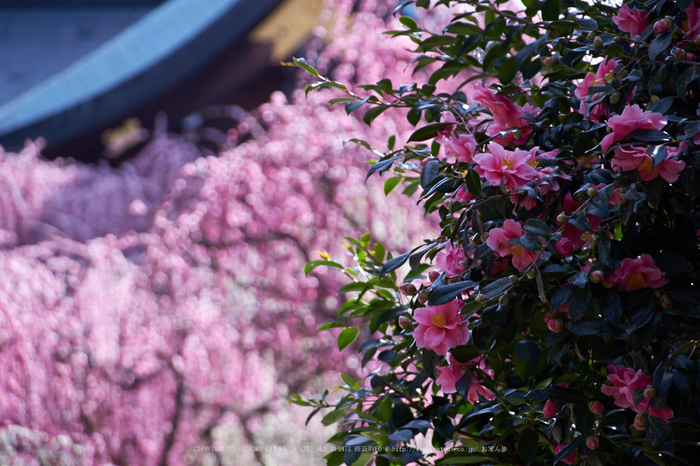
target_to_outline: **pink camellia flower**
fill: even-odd
[[[494,375],[494,371],[489,369],[484,358],[480,356],[465,363],[461,363],[448,354],[448,366],[442,366],[437,368],[438,374],[436,381],[441,387],[444,393],[456,393],[456,384],[475,362],[476,366],[491,377]],[[467,396],[467,400],[471,403],[476,403],[479,401],[478,396],[480,393],[486,400],[492,400],[496,397],[492,391],[483,386],[483,381],[472,374],[472,381]]]
[[[465,260],[466,258],[463,248],[458,246],[454,246],[451,242],[447,242],[445,246],[436,256],[436,263],[440,271],[445,271],[447,276],[456,276],[460,275],[466,271],[466,268],[460,262]]]
[[[458,304],[459,300],[453,300],[452,302],[438,306],[430,306],[418,309],[414,313],[414,320],[419,324],[413,333],[418,347],[429,349],[440,355],[444,355],[450,347],[456,347],[465,344],[469,338],[469,331],[463,317],[459,314],[460,308]]]
[[[608,126],[612,129],[612,133],[605,136],[601,142],[601,147],[605,153],[614,142],[622,140],[636,129],[646,129],[661,130],[667,123],[662,114],[648,111],[643,111],[638,105],[626,106],[622,114],[611,117],[607,122]]]
[[[694,0],[685,10],[688,16],[687,22],[684,22],[683,29],[690,40],[695,40],[700,34],[700,11],[697,7]]]
[[[626,5],[624,5],[620,8],[619,15],[613,15],[613,21],[621,31],[629,33],[631,37],[633,37],[641,34],[648,25],[647,16],[648,12],[644,10],[639,10],[635,8],[630,8]]]
[[[685,163],[672,158],[677,151],[668,151],[667,157],[657,167],[653,168],[653,161],[651,157],[647,152],[645,148],[630,146],[628,147],[619,147],[615,149],[614,156],[611,162],[612,169],[620,172],[638,170],[642,181],[649,181],[660,175],[663,178],[668,182],[675,182],[678,178],[680,173],[685,167]]]
[[[495,138],[492,141],[504,147],[510,144],[517,145],[521,145],[526,143],[532,133],[531,122],[523,116],[512,121],[507,124],[500,124],[494,121],[487,127],[486,132],[487,136]],[[533,115],[538,115],[540,109],[527,103],[522,108],[523,113],[529,113]],[[504,130],[505,134],[499,134]]]
[[[497,126],[508,128],[516,126],[520,119],[524,117],[524,110],[513,102],[506,96],[499,93],[495,93],[478,82],[475,86],[477,90],[472,94],[472,99],[478,102],[490,111],[493,116],[494,122]]]
[[[575,94],[581,101],[579,111],[581,115],[586,115],[586,109],[589,104],[584,102],[588,96],[589,87],[603,85],[606,83],[605,78],[607,74],[612,72],[619,64],[615,59],[606,60],[599,64],[596,74],[591,73],[587,73],[582,82],[576,87]],[[594,121],[599,122],[601,117],[607,115],[607,110],[604,104],[600,103],[593,106],[589,113],[589,118]],[[598,95],[597,93],[592,100],[596,100]]]
[[[505,187],[513,189],[523,185],[529,181],[536,177],[537,171],[533,166],[534,160],[529,152],[522,150],[508,151],[498,144],[491,142],[488,147],[490,153],[482,153],[474,156],[474,160],[477,164],[476,171],[488,181],[497,186],[500,184],[503,179]]]
[[[574,250],[574,245],[570,240],[566,238],[562,238],[562,239],[556,242],[555,247],[556,252],[560,255],[564,257],[571,256]]]
[[[580,457],[579,452],[575,451],[569,455],[561,460],[563,463],[570,464],[575,464],[579,462],[580,461]],[[556,448],[556,453],[558,454],[561,450],[565,448],[565,446],[563,445],[558,445]]]
[[[471,194],[466,187],[467,186],[463,186],[455,195],[455,199],[459,201],[461,201],[465,203],[468,203],[475,199],[474,195]]]
[[[643,254],[635,258],[627,258],[623,259],[620,265],[609,278],[611,282],[617,285],[618,290],[629,292],[645,288],[660,288],[668,283],[664,273],[656,266],[652,257],[647,254]]]
[[[517,222],[511,219],[506,219],[502,228],[494,228],[490,231],[486,243],[492,249],[501,257],[512,255],[512,261],[514,266],[519,270],[523,270],[533,262],[536,258],[536,254],[521,247],[508,243],[510,240],[524,236],[524,232],[521,225]]]
[[[559,410],[559,406],[558,406],[550,400],[547,400],[543,408],[543,414],[545,418],[551,418],[557,414]]]
[[[465,133],[460,133],[458,134],[453,132],[450,137],[447,138],[444,144],[445,152],[448,162],[453,161],[471,163],[476,150],[477,144],[475,137],[471,134]]]
[[[562,234],[563,237],[569,239],[573,244],[574,248],[582,248],[588,241],[583,237],[587,232],[568,223],[564,227]],[[564,213],[568,215],[573,213],[580,207],[580,203],[576,202],[570,192],[565,194],[563,205]],[[593,230],[597,230],[603,219],[592,215],[588,215],[587,218]],[[557,221],[557,225],[562,225],[562,222]]]
[[[635,371],[625,367],[617,367],[609,364],[608,369],[609,373],[607,377],[608,381],[612,382],[613,386],[605,385],[601,387],[601,391],[605,394],[614,397],[616,405],[622,408],[631,408],[637,413],[642,413],[647,412],[651,415],[663,419],[665,422],[674,417],[673,411],[669,408],[650,409],[650,400],[645,398],[640,401],[635,407],[633,404],[633,390],[638,389],[645,390],[652,382],[651,377],[643,373],[642,370]]]

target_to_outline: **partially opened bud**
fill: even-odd
[[[591,436],[586,439],[586,445],[590,450],[594,450],[598,448],[599,444],[599,440],[595,436]]]
[[[428,300],[429,299],[430,291],[429,290],[424,288],[419,292],[418,296],[418,300],[421,304],[425,304]]]
[[[547,326],[549,330],[555,333],[559,333],[563,331],[564,327],[564,322],[560,319],[554,319],[547,322]]]
[[[548,399],[543,408],[543,413],[544,417],[549,418],[550,418],[556,415],[559,410],[559,406],[558,406],[550,400],[549,401]]]
[[[647,385],[647,386],[644,391],[644,397],[649,400],[650,400],[654,397],[656,393],[654,389],[651,385]]]
[[[437,280],[440,274],[438,271],[431,271],[428,276],[430,281],[432,282],[436,282],[434,281]]]
[[[594,414],[601,414],[605,411],[604,406],[602,402],[595,400],[590,402],[589,401],[588,408],[589,406],[589,411]]]
[[[589,273],[589,281],[592,283],[600,283],[604,277],[604,275],[603,271],[599,270],[594,270]]]
[[[668,295],[664,294],[659,299],[659,303],[662,308],[666,309],[671,308],[673,304],[671,299]]]
[[[670,27],[666,24],[666,20],[659,20],[655,22],[653,26],[653,30],[655,34],[662,34],[667,32],[669,28]]]
[[[417,293],[417,289],[416,288],[413,284],[407,283],[402,283],[399,287],[399,291],[404,295],[408,296],[412,296],[416,294]]]
[[[647,416],[643,413],[638,413],[640,414],[637,414],[634,420],[634,427],[639,430],[645,430],[646,420]]]
[[[411,319],[406,316],[400,316],[398,319],[398,323],[400,327],[404,330],[408,331],[412,331],[413,329],[413,325]]]

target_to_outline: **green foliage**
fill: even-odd
[[[403,28],[388,34],[409,37],[415,44],[414,70],[437,65],[426,85],[392,83],[388,80],[360,87],[370,94],[362,97],[321,76],[317,87],[332,86],[350,95],[334,101],[345,103],[348,113],[367,107],[364,120],[368,124],[387,108],[403,108],[416,130],[401,147],[392,135],[386,154],[365,146],[379,156],[367,175],[392,171],[384,186],[387,195],[403,182],[406,194],[419,193],[426,213],[439,215],[441,236],[396,256],[367,236],[345,239],[356,267],[352,269],[326,260],[309,263],[306,273],[319,264],[339,268],[352,280],[339,291],[345,297],[336,320],[324,328],[342,327],[337,344],[361,352],[363,366],[378,359],[387,370],[373,371],[361,382],[344,376],[344,394],[336,403],[292,397],[292,402],[328,411],[323,423],[341,422],[340,431],[331,441],[346,448],[328,455],[328,464],[421,464],[694,464],[700,430],[700,245],[700,152],[694,138],[700,134],[700,72],[698,67],[700,16],[693,2],[654,1],[628,3],[624,8],[567,0],[525,1],[521,12],[500,1],[407,1],[425,9],[458,4],[470,7],[435,34],[411,18],[401,17]],[[637,29],[616,19],[631,8],[644,12]],[[441,81],[455,76],[462,83],[454,93],[440,92]],[[416,448],[425,433],[444,456]],[[442,348],[427,335],[427,328],[451,335]],[[469,329],[469,338],[459,342],[455,327]],[[476,81],[484,83],[469,97],[464,91]],[[354,343],[365,327],[371,337]],[[457,305],[457,319],[453,322],[448,307]]]

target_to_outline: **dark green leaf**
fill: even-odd
[[[476,287],[477,283],[469,280],[464,281],[442,286],[434,290],[431,294],[427,305],[434,306],[448,303],[460,295],[464,291]]]
[[[417,141],[422,141],[433,138],[442,130],[455,124],[453,123],[434,123],[422,127],[417,130],[412,134],[408,140],[408,142]]]
[[[513,284],[508,277],[504,277],[497,280],[491,283],[480,289],[480,293],[484,295],[488,298],[491,298],[501,293],[509,288],[513,286]]]
[[[303,58],[293,58],[293,61],[296,65],[314,76],[319,77],[319,74],[317,70],[313,67],[307,64],[305,59]]]
[[[669,423],[657,417],[649,415],[646,421],[646,430],[647,438],[652,445],[656,447],[667,441],[673,437],[673,431]]]
[[[505,85],[509,84],[515,77],[517,70],[515,64],[515,57],[510,57],[503,62],[498,68],[498,77],[500,82]]]
[[[403,265],[408,259],[410,253],[406,253],[402,254],[393,258],[384,264],[384,265],[381,269],[380,273],[380,277],[381,277],[397,269]]]
[[[515,350],[518,355],[522,359],[532,367],[536,371],[538,367],[541,360],[541,350],[539,346],[536,342],[529,340],[522,340],[517,342],[515,346]]]
[[[560,5],[559,0],[545,0],[542,5],[542,19],[545,21],[555,21],[559,19]]]
[[[483,197],[483,192],[481,186],[481,180],[479,174],[474,170],[469,170],[466,175],[466,179],[467,187],[469,193],[476,197]]]
[[[672,40],[673,34],[672,32],[669,32],[656,36],[650,45],[648,51],[648,55],[651,62],[655,61],[657,56],[666,50],[670,45]]]
[[[682,100],[686,100],[686,90],[688,85],[692,82],[698,77],[700,77],[696,73],[697,67],[693,66],[683,71],[678,78],[677,87],[677,94]]]
[[[578,321],[569,321],[566,325],[567,329],[576,335],[583,336],[605,336],[614,333],[613,329],[609,324],[597,319],[584,318]]]
[[[422,187],[427,190],[430,186],[433,181],[438,177],[440,170],[440,164],[438,160],[429,160],[425,165],[422,170],[421,174],[420,181]]]
[[[518,452],[526,464],[530,464],[534,461],[539,445],[539,435],[535,429],[526,429],[521,436],[517,446]]]
[[[524,227],[524,230],[531,232],[540,236],[547,237],[551,235],[551,231],[546,223],[537,219],[531,218],[526,220]]]

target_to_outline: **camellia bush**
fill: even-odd
[[[414,70],[428,70],[431,78],[422,86],[384,79],[357,92],[322,76],[305,60],[295,63],[319,78],[306,91],[329,87],[345,94],[333,100],[371,124],[387,109],[399,108],[416,129],[402,146],[392,137],[367,174],[384,177],[387,193],[401,184],[406,194],[419,193],[426,215],[439,216],[440,234],[393,255],[367,235],[345,243],[355,262],[351,267],[325,259],[307,265],[338,267],[350,280],[340,291],[345,298],[335,320],[324,328],[341,327],[337,345],[360,351],[363,363],[377,366],[363,381],[346,376],[339,400],[292,398],[323,413],[326,424],[338,420],[341,429],[330,441],[338,447],[326,457],[329,465],[473,464],[697,464],[700,435],[700,147],[700,9],[693,0],[633,2],[620,5],[569,0],[523,0],[522,4],[475,0],[401,3],[400,7],[414,3],[417,11],[451,8],[451,20],[437,28],[422,28],[413,17],[401,16],[402,27],[387,34],[408,37],[415,45]],[[463,79],[456,91],[442,92],[441,85],[447,78]]]

